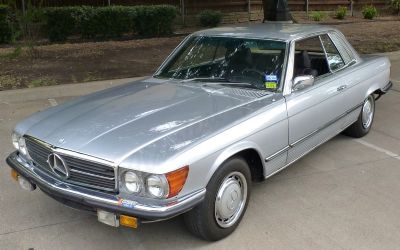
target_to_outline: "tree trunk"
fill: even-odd
[[[263,0],[264,18],[264,22],[267,21],[292,21],[292,17],[289,10],[287,0]]]

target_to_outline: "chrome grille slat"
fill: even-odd
[[[114,180],[114,177],[106,177],[95,174],[90,173],[82,171],[77,170],[75,169],[71,169],[70,171],[75,173],[87,176],[89,176],[102,179],[107,180]]]
[[[69,167],[74,168],[87,172],[92,172],[93,174],[97,174],[106,176],[110,177],[114,177],[114,171],[113,169],[103,165],[99,164],[93,164],[88,162],[84,164],[83,165],[82,160],[77,160],[74,158],[67,156],[62,157],[64,158],[69,166]]]
[[[100,179],[93,178],[89,176],[77,174],[75,173],[71,173],[72,180],[76,181],[80,181],[80,182],[84,183],[85,180],[90,180],[90,184],[88,185],[96,185],[103,186],[105,182],[106,183],[110,184],[110,185],[114,183],[114,181],[102,180],[98,180]]]
[[[70,177],[65,182],[74,184],[94,189],[116,192],[116,184],[114,168],[107,165],[70,156],[65,154],[57,153],[63,158],[66,164],[70,169]],[[53,174],[47,162],[48,156],[53,153],[53,149],[37,140],[29,137],[25,137],[27,149],[33,161],[36,166]]]

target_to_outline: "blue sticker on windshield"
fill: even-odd
[[[278,82],[277,76],[275,75],[265,75],[265,81],[268,82]]]
[[[278,84],[278,77],[275,75],[265,75],[265,79],[264,84],[265,84],[265,88],[268,89],[276,90],[278,85],[277,82]]]

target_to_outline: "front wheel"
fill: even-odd
[[[241,158],[233,158],[224,163],[213,176],[207,186],[207,191],[204,201],[199,205],[190,211],[186,213],[184,217],[187,228],[195,235],[210,241],[217,241],[227,236],[233,232],[240,222],[247,208],[251,190],[251,173],[247,162]]]
[[[375,113],[375,99],[372,93],[364,102],[362,109],[357,121],[354,123],[344,131],[345,134],[355,138],[360,138],[368,134],[372,126],[373,121]]]

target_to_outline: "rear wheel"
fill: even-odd
[[[204,201],[194,209],[185,214],[185,222],[188,229],[197,236],[212,241],[219,240],[231,234],[236,228],[240,222],[246,210],[250,195],[251,188],[250,184],[251,180],[251,173],[247,162],[241,158],[233,158],[222,165],[213,176],[207,186],[207,192]]]
[[[374,94],[372,94],[365,100],[360,114],[357,121],[354,123],[344,131],[345,134],[351,136],[351,137],[360,138],[368,134],[372,126],[373,121],[375,113],[375,99],[373,95]]]

